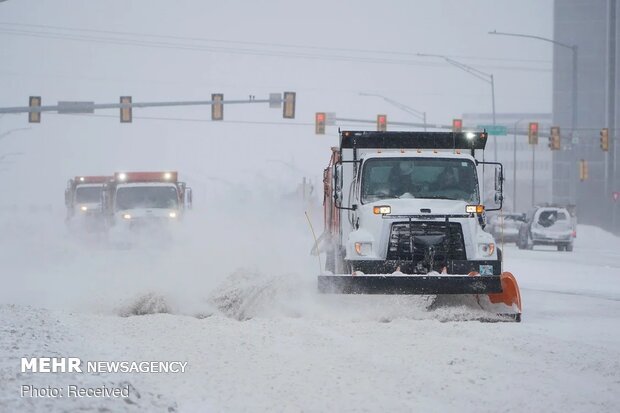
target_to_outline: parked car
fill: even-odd
[[[491,233],[497,242],[517,242],[518,239],[520,226],[525,222],[526,214],[509,213],[508,214],[496,215],[491,218],[487,227],[487,231]]]
[[[517,242],[517,246],[521,249],[531,249],[536,245],[555,245],[558,251],[572,251],[575,232],[573,221],[570,214],[566,208],[560,207],[555,207],[545,206],[535,208],[529,211],[526,216],[526,222],[521,225]]]

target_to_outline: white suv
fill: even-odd
[[[553,245],[557,246],[558,251],[573,251],[573,240],[575,231],[570,214],[567,209],[558,207],[538,207],[528,212],[525,223],[521,225],[517,242],[517,246],[521,249],[531,249],[536,245]]]

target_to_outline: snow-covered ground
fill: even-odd
[[[207,219],[214,214],[196,214],[169,245],[121,250],[64,234],[53,214],[2,221],[0,247],[0,411],[309,411],[612,412],[620,403],[620,239],[594,227],[579,226],[574,252],[557,252],[548,247],[524,252],[509,244],[504,247],[505,267],[517,276],[523,293],[523,323],[483,323],[476,321],[455,321],[472,310],[455,308],[427,311],[428,297],[358,297],[318,296],[315,292],[316,258],[308,256],[312,238],[302,211],[283,218],[282,211],[265,211],[253,215],[239,214],[236,219]],[[57,373],[20,373],[21,357],[78,357],[84,360],[187,361],[186,373]],[[37,387],[79,385],[86,387],[130,386],[130,398],[20,398],[22,384]],[[143,311],[164,313],[133,316]]]

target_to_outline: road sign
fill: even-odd
[[[94,113],[94,102],[86,101],[59,101],[57,107],[58,105],[58,113],[61,114],[84,113]]]
[[[507,134],[507,127],[502,125],[477,125],[477,129],[484,129],[487,131],[488,135],[499,136],[506,136]]]
[[[280,93],[270,93],[269,96],[269,107],[272,108],[281,108],[282,106],[282,94]]]
[[[613,192],[612,195],[614,201],[618,201],[620,198],[620,192]]]

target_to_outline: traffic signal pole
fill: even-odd
[[[18,107],[10,107],[0,108],[0,114],[34,113],[51,112],[57,112],[63,114],[92,113],[96,110],[101,109],[126,109],[137,108],[160,107],[189,106],[205,106],[217,104],[258,104],[267,103],[273,108],[279,108],[284,104],[294,104],[294,97],[292,99],[283,99],[281,95],[277,93],[271,95],[269,99],[257,99],[252,95],[248,99],[230,100],[211,100],[189,101],[140,102],[118,103],[98,103],[84,101],[68,102],[59,101],[56,105],[24,106]],[[290,114],[284,117],[290,118]],[[292,92],[284,92],[289,94]]]
[[[96,104],[93,102],[60,102],[56,105],[47,105],[35,107],[23,106],[25,107],[14,107],[0,108],[0,114],[9,114],[39,112],[53,112],[57,111],[61,113],[91,113],[97,109],[134,108],[159,107],[188,106],[197,106],[212,105],[215,101],[210,100],[206,101],[148,102],[118,103],[112,103]],[[255,99],[251,100],[233,100],[219,101],[216,103],[231,104],[265,103],[269,103],[270,99]]]

